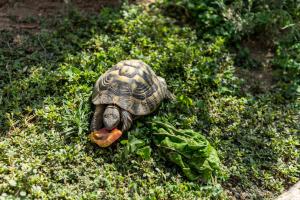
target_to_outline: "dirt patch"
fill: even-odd
[[[60,16],[65,14],[68,8],[73,7],[77,8],[81,11],[86,12],[98,12],[102,7],[109,6],[119,6],[122,2],[119,0],[91,0],[87,1],[81,0],[45,0],[41,1],[31,0],[0,0],[0,30],[18,30],[22,29],[33,30],[39,30],[39,25],[34,19],[41,17],[45,17]]]
[[[149,4],[154,3],[157,1],[155,0],[135,0],[134,2],[142,4]]]
[[[264,93],[272,89],[272,88],[275,83],[273,78],[272,61],[274,57],[274,44],[269,39],[264,36],[258,36],[254,35],[241,41],[241,45],[242,49],[246,49],[249,54],[247,57],[243,59],[248,59],[254,61],[255,66],[248,66],[248,68],[237,68],[236,75],[244,80],[245,82],[242,88],[242,92],[249,92],[255,94]]]
[[[39,0],[41,1],[33,0],[0,0],[0,30],[30,30],[37,31],[39,30],[39,26],[37,22],[34,22],[34,19],[38,19],[40,17],[53,17],[62,16],[67,13],[67,10],[71,8],[77,8],[79,11],[87,13],[100,11],[104,7],[108,6],[115,7],[120,6],[123,0],[58,0]],[[154,2],[157,0],[131,0],[130,3],[149,4]]]
[[[245,81],[242,88],[241,87],[242,92],[246,93],[249,92],[253,94],[259,94],[264,93],[272,89],[274,84],[274,82],[272,74],[272,70],[267,68],[257,69],[250,69],[252,70],[241,68],[236,68],[236,72],[237,76],[241,78]]]
[[[269,68],[270,62],[274,56],[274,44],[268,38],[260,36],[252,36],[242,41],[242,47],[247,49],[249,52],[251,60],[252,59],[262,64],[264,68]]]

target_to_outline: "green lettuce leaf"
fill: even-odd
[[[202,180],[207,181],[212,178],[213,174],[220,170],[220,161],[216,150],[212,147],[207,139],[202,135],[198,132],[191,130],[187,130],[177,129],[168,123],[164,123],[159,121],[153,121],[152,124],[154,130],[157,130],[157,132],[153,134],[153,140],[156,145],[169,160],[174,163],[180,167],[187,178],[191,180],[204,179]]]

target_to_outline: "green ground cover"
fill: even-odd
[[[298,181],[300,176],[299,142],[299,92],[300,56],[299,23],[300,19],[299,4],[288,1],[279,4],[260,1],[188,1],[166,1],[149,6],[124,5],[121,9],[102,9],[100,13],[85,15],[73,10],[64,18],[40,20],[41,29],[39,33],[21,32],[21,42],[14,41],[15,33],[10,31],[0,31],[0,199],[31,199],[36,198],[53,199],[223,199],[235,197],[239,199],[271,199],[292,184]],[[99,75],[121,60],[134,58],[142,60],[150,65],[157,74],[165,78],[171,90],[176,96],[176,101],[163,103],[155,113],[137,121],[132,129],[117,143],[106,149],[100,149],[88,140],[89,122],[92,113],[91,96],[92,88]],[[208,183],[201,181],[189,181],[179,169],[163,158],[151,139],[152,128],[147,123],[154,120],[169,122],[181,129],[192,129],[203,134],[217,151],[222,164],[221,171]],[[266,41],[263,49],[271,49],[272,56],[267,63],[252,56],[251,49],[244,45],[248,41]],[[254,77],[253,83],[239,73],[242,69],[250,76],[255,69],[256,74],[266,67],[271,77],[268,87],[264,87],[259,78]],[[134,138],[151,147],[151,156],[140,156],[139,151],[127,148],[132,142],[126,138]]]

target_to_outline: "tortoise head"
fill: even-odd
[[[105,128],[109,130],[111,130],[115,128],[119,125],[120,121],[120,111],[118,107],[117,106],[109,105],[108,105],[105,110],[103,114],[103,123]]]

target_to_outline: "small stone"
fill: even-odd
[[[21,191],[20,194],[20,196],[25,197],[27,193],[25,191]]]
[[[15,187],[17,186],[17,182],[14,180],[9,180],[8,182],[10,186]]]

